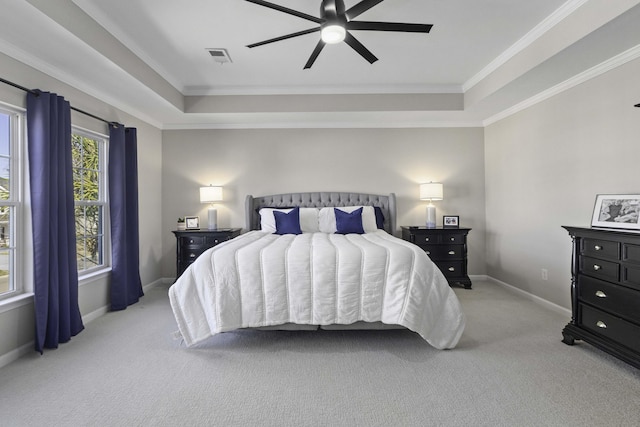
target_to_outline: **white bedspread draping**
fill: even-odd
[[[351,234],[346,235],[319,233],[280,236],[259,231],[252,231],[208,250],[197,259],[169,289],[170,302],[181,333],[188,347],[218,333],[243,328],[268,326],[290,323],[310,325],[351,324],[358,321],[377,322],[403,326],[417,333],[434,347],[443,349],[455,347],[464,329],[465,321],[458,299],[439,270],[419,247],[381,231],[359,235]]]

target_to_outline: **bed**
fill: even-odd
[[[440,271],[419,247],[393,236],[396,226],[396,200],[394,194],[384,195],[336,192],[311,192],[282,194],[257,197],[247,196],[245,206],[247,232],[231,240],[210,249],[200,256],[169,289],[170,303],[182,337],[187,346],[195,345],[219,333],[248,328],[265,329],[372,329],[405,328],[414,331],[435,348],[446,349],[455,347],[464,329],[465,318],[457,298]]]

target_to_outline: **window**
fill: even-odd
[[[105,182],[106,156],[106,137],[74,127],[72,135],[72,152],[77,250],[78,273],[90,272],[108,266],[105,235],[106,225],[106,186]]]
[[[21,216],[20,193],[20,162],[19,155],[21,151],[21,143],[23,136],[22,128],[24,120],[23,113],[0,106],[0,299],[15,295],[22,290],[17,279],[17,248],[19,224]]]

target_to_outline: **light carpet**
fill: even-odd
[[[122,312],[110,313],[88,324],[84,332],[56,350],[25,356],[0,370],[0,426],[470,426],[640,426],[640,371],[584,343],[571,347],[561,343],[561,331],[568,319],[493,283],[476,280],[472,290],[455,289],[467,318],[467,326],[457,349],[445,351],[434,350],[416,334],[408,331],[359,331],[275,332],[245,331],[220,334],[195,349],[186,349],[171,335],[177,328],[168,303],[166,285],[151,289],[139,303]]]

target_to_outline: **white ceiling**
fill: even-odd
[[[327,46],[309,71],[302,68],[317,43],[319,32],[251,49],[245,45],[313,27],[314,23],[241,0],[108,0],[3,0],[0,21],[0,51],[162,128],[322,126],[477,126],[523,106],[561,84],[568,86],[589,72],[638,57],[640,0],[456,0],[386,0],[359,16],[358,20],[434,24],[430,34],[354,31],[353,35],[380,59],[371,65],[345,44]],[[319,17],[320,0],[270,0],[274,3]],[[207,53],[206,48],[226,48],[234,63],[220,65]],[[305,107],[321,98],[324,107]],[[349,94],[382,96],[348,99]],[[359,0],[344,0],[348,9]],[[315,101],[300,104],[296,96]],[[392,100],[384,94],[404,94]],[[425,108],[412,106],[424,100]]]

